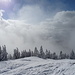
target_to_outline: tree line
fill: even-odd
[[[61,50],[58,56],[56,53],[56,52],[51,53],[49,49],[48,51],[47,48],[44,52],[42,45],[38,51],[37,47],[34,48],[34,52],[33,50],[32,52],[30,48],[29,51],[24,50],[20,52],[18,48],[14,49],[13,55],[7,53],[6,46],[5,45],[1,47],[0,45],[0,61],[4,61],[10,59],[16,59],[28,57],[34,56],[45,59],[75,59],[75,52],[72,50],[70,54],[63,53]]]

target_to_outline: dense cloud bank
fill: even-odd
[[[60,50],[65,50],[63,51],[70,52],[67,50],[70,50],[75,49],[75,45],[74,47],[75,41],[75,11],[62,11],[57,13],[53,18],[49,18],[43,22],[41,22],[41,23],[37,25],[36,23],[36,25],[28,24],[23,20],[14,20],[10,19],[6,20],[2,18],[2,11],[1,9],[0,15],[1,19],[0,17],[0,45],[5,45],[3,44],[7,45],[7,48],[9,52],[13,52],[11,51],[16,47],[17,47],[21,50],[26,49],[34,49],[35,46],[40,47],[42,45],[46,50],[46,48],[52,51],[56,51],[56,52]]]

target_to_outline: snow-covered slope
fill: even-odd
[[[68,60],[66,59],[62,60],[58,60],[44,59],[39,58],[35,57],[29,57],[27,58],[20,59],[14,60],[4,61],[0,62],[0,75],[75,75],[75,60]]]

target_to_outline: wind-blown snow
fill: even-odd
[[[62,60],[58,60],[44,59],[39,58],[35,57],[29,57],[27,58],[26,58],[15,60],[4,61],[0,62],[0,75],[75,75],[75,60],[70,60],[66,59]]]

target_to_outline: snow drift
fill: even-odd
[[[43,59],[35,57],[29,57],[27,58],[20,59],[14,60],[4,61],[0,62],[0,75],[75,75],[75,60],[70,60],[66,59],[62,60],[57,60],[47,59]]]

